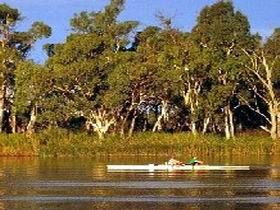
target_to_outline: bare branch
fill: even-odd
[[[254,69],[246,65],[244,66],[259,78],[258,79],[262,82],[262,83],[269,91],[270,87],[266,80],[260,75],[258,71],[255,70],[257,69]]]
[[[260,94],[256,88],[253,88],[254,93],[260,98],[267,104],[269,104],[269,102],[264,96]]]
[[[266,131],[266,132],[271,133],[271,132],[268,128],[264,126],[260,126],[260,128],[261,128]]]
[[[250,109],[256,113],[262,116],[262,118],[263,116],[265,120],[270,124],[271,124],[271,120],[265,115],[258,110],[260,109],[257,109],[251,106],[250,104],[244,97],[240,96],[241,99],[244,103],[245,101],[245,103],[248,107]]]

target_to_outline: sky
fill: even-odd
[[[32,50],[29,57],[38,63],[42,63],[47,58],[41,47],[47,43],[62,43],[71,31],[69,23],[74,14],[83,11],[98,11],[103,9],[105,5],[109,3],[109,0],[0,0],[0,3],[6,3],[11,7],[19,10],[24,18],[17,26],[16,30],[25,30],[29,28],[34,21],[42,21],[52,27],[53,33],[50,38],[39,41]],[[217,2],[217,0],[126,0],[125,8],[119,17],[119,21],[128,20],[136,20],[140,22],[140,27],[144,28],[151,25],[158,25],[159,23],[156,14],[163,14],[164,16],[172,18],[174,26],[184,31],[190,31],[196,23],[196,19],[201,9],[207,5]],[[265,38],[271,35],[274,29],[280,26],[280,0],[233,0],[235,9],[240,11],[247,16],[251,25],[251,29],[253,33],[257,32]]]

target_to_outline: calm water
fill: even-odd
[[[36,159],[0,158],[0,209],[66,209],[80,209],[84,210],[93,209],[197,209],[280,209],[280,157],[261,156],[263,157],[235,157],[203,158],[208,164],[216,164],[249,165],[253,168],[249,171],[211,171],[166,173],[162,172],[118,173],[107,173],[105,164],[129,164],[158,163],[166,161],[167,157],[116,157],[93,159]]]

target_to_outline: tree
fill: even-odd
[[[0,86],[0,131],[1,133],[4,127],[3,123],[4,119],[4,113],[8,114],[10,119],[8,125],[5,126],[5,130],[9,130],[10,126],[13,132],[17,131],[16,130],[16,118],[13,106],[15,88],[15,70],[18,62],[22,59],[24,59],[35,41],[44,37],[49,37],[51,33],[50,27],[41,22],[34,22],[29,30],[25,32],[18,32],[14,30],[17,23],[21,20],[21,16],[18,10],[12,8],[5,4],[0,4],[0,61],[1,65],[0,70],[0,79],[1,77]]]
[[[207,122],[207,118],[209,121],[209,113],[206,111],[204,102],[202,103],[208,90],[207,83],[210,79],[209,72],[210,67],[209,56],[205,51],[202,51],[198,45],[192,40],[192,36],[188,35],[186,40],[182,46],[184,53],[181,57],[182,61],[183,61],[180,67],[182,69],[182,73],[181,77],[182,83],[180,93],[184,100],[185,105],[189,111],[189,115],[187,115],[189,128],[195,136],[198,131],[198,125],[200,112],[202,107],[203,107],[205,115],[205,122]]]
[[[232,2],[224,1],[220,1],[210,6],[205,7],[201,12],[197,20],[197,24],[193,29],[191,35],[193,41],[200,49],[202,55],[208,55],[205,57],[209,60],[206,62],[209,66],[209,71],[212,82],[211,90],[216,93],[214,98],[208,98],[211,100],[220,102],[216,108],[222,112],[224,119],[224,131],[227,139],[234,137],[234,119],[232,102],[235,96],[238,82],[242,72],[241,64],[242,58],[241,48],[251,49],[254,45],[252,37],[250,33],[250,28],[249,23],[246,17],[238,11],[235,11]]]
[[[53,97],[60,101],[65,101],[55,105],[61,108],[57,110],[63,109],[65,114],[64,118],[83,116],[86,120],[87,129],[93,128],[102,139],[111,126],[115,124],[116,120],[115,112],[118,107],[115,102],[109,102],[110,98],[108,92],[110,89],[108,78],[113,69],[117,67],[119,62],[118,55],[125,49],[129,42],[128,37],[130,33],[136,26],[138,22],[130,21],[118,23],[116,18],[123,8],[124,1],[120,0],[113,0],[107,5],[103,11],[89,13],[83,12],[76,16],[70,21],[73,29],[73,33],[69,35],[65,43],[57,45],[53,48],[53,56],[48,59],[48,66],[53,73]]]
[[[162,125],[161,124],[162,122],[166,124],[170,120],[170,116],[171,110],[175,111],[174,106],[176,106],[174,99],[180,95],[180,88],[182,84],[181,78],[184,72],[183,66],[185,65],[187,53],[185,43],[187,35],[171,26],[171,20],[167,18],[161,20],[165,24],[159,35],[160,40],[159,44],[163,46],[159,53],[154,52],[157,56],[157,62],[158,66],[156,74],[155,87],[155,94],[160,102],[160,113],[154,126],[153,131],[157,129],[161,130]]]
[[[244,53],[248,56],[249,60],[249,64],[245,64],[246,70],[247,68],[248,77],[255,78],[247,81],[249,81],[248,85],[253,95],[265,104],[267,108],[268,116],[265,113],[263,109],[260,109],[260,105],[256,100],[252,103],[244,98],[243,99],[251,110],[252,110],[259,114],[266,119],[268,126],[261,126],[265,131],[269,132],[273,140],[280,138],[280,111],[279,87],[280,75],[280,49],[279,51],[280,43],[280,30],[276,28],[272,35],[263,46],[260,45],[259,49],[252,51],[247,50],[243,49]]]
[[[36,64],[31,61],[21,61],[17,66],[15,73],[15,86],[16,90],[15,95],[15,100],[14,104],[17,116],[22,118],[22,122],[20,128],[21,131],[27,131],[28,134],[32,134],[35,130],[35,126],[38,119],[38,115],[44,107],[44,102],[48,94],[49,87],[49,82],[48,78],[51,78],[49,74],[48,69],[38,64]]]
[[[173,28],[169,25],[164,25],[163,28],[155,27],[148,27],[137,35],[134,46],[135,54],[135,59],[128,71],[128,76],[130,83],[129,91],[131,95],[129,104],[134,104],[133,113],[130,131],[132,131],[134,127],[135,119],[141,120],[142,130],[146,130],[148,125],[152,125],[151,129],[153,132],[158,131],[165,130],[164,125],[170,123],[170,111],[174,104],[172,100],[175,95],[178,95],[181,71],[178,65],[181,65],[181,39],[183,39],[183,34],[178,30]],[[169,21],[166,22],[171,24]]]

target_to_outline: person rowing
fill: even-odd
[[[180,166],[185,165],[194,165],[192,166],[196,165],[200,165],[203,164],[203,161],[197,160],[199,159],[195,156],[193,156],[191,160],[190,160],[186,163],[180,162],[182,161],[177,160],[174,158],[173,157],[170,159],[169,160],[167,163],[169,165],[173,165],[171,166],[178,165],[182,165]]]
[[[192,158],[192,159],[188,161],[188,164],[195,166],[193,165],[199,165],[203,164],[203,161],[198,160],[196,156],[195,156],[193,157]]]
[[[173,165],[171,166],[176,165],[184,165],[184,163],[180,161],[175,159],[173,157],[170,159],[169,160],[167,163],[169,165]]]

